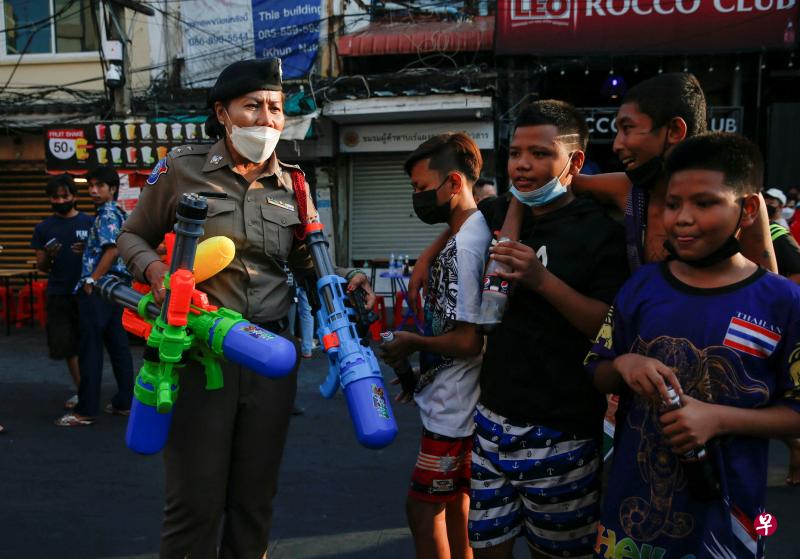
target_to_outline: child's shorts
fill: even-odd
[[[53,294],[47,296],[47,318],[46,329],[49,354],[50,358],[58,360],[72,357],[78,355],[79,341],[79,326],[78,307],[76,297],[72,295]]]
[[[521,533],[523,525],[529,546],[544,555],[556,557],[592,557],[596,534],[596,524],[599,516],[600,464],[598,441],[589,439],[579,440],[543,426],[515,424],[479,404],[475,415],[476,427],[473,447],[469,521],[469,544],[475,548],[493,547],[514,538]]]
[[[437,434],[423,428],[418,458],[412,474],[408,496],[416,500],[433,503],[442,503],[450,501],[460,495],[469,491],[470,481],[470,464],[472,449],[472,437],[452,438]]]

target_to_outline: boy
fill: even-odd
[[[50,359],[66,360],[69,372],[77,391],[80,381],[78,358],[79,330],[77,301],[71,290],[80,277],[82,248],[94,220],[89,216],[75,209],[77,189],[72,177],[66,173],[53,178],[47,183],[46,190],[54,213],[35,226],[30,246],[36,250],[37,269],[48,274],[47,293],[47,339]],[[64,403],[65,409],[73,409],[78,399],[75,394]]]
[[[405,170],[412,182],[414,210],[422,221],[429,224],[447,222],[452,233],[444,248],[436,257],[430,272],[429,291],[425,305],[426,331],[424,336],[407,332],[396,332],[394,341],[382,346],[384,359],[389,363],[395,363],[415,351],[421,351],[421,372],[413,397],[419,407],[423,425],[420,449],[407,500],[407,514],[415,543],[417,558],[472,558],[467,536],[468,494],[472,435],[474,430],[473,414],[478,397],[478,377],[483,340],[476,328],[480,313],[480,287],[490,235],[489,229],[472,196],[472,189],[482,167],[482,156],[475,142],[464,133],[448,133],[432,137],[417,148],[405,162]]]
[[[669,179],[662,222],[672,257],[668,262],[643,266],[621,289],[587,360],[596,387],[602,391],[621,393],[613,462],[595,552],[604,559],[626,553],[663,557],[762,557],[764,546],[753,525],[764,508],[768,437],[798,436],[800,426],[800,287],[753,264],[737,250],[736,232],[753,225],[759,210],[763,163],[754,144],[735,134],[706,134],[684,141],[671,152],[666,167]],[[688,487],[694,483],[693,465],[684,466],[679,458],[704,446],[713,473],[701,488],[717,490],[719,496],[703,499]],[[664,412],[663,401],[669,401],[668,384],[680,395],[681,409]]]
[[[470,541],[476,557],[511,557],[514,540],[524,529],[532,556],[581,557],[591,553],[596,527],[599,492],[599,449],[605,405],[603,397],[589,383],[581,364],[594,330],[599,327],[613,297],[627,275],[622,228],[605,215],[592,200],[574,197],[569,186],[582,167],[588,132],[583,115],[566,102],[550,100],[536,102],[519,112],[509,150],[508,170],[513,186],[512,193],[526,205],[519,242],[500,243],[490,256],[514,270],[500,275],[516,284],[501,322],[489,337],[480,376],[481,395],[477,410],[472,469],[470,517]],[[480,205],[494,230],[503,223],[509,202],[504,196]]]
[[[98,167],[87,174],[88,191],[97,209],[97,216],[90,230],[83,254],[80,279],[74,289],[77,294],[81,332],[79,359],[81,374],[78,403],[73,412],[65,415],[56,421],[56,426],[71,427],[92,424],[99,409],[103,363],[103,345],[108,352],[119,391],[104,409],[107,414],[129,416],[133,390],[133,367],[127,334],[122,325],[122,307],[106,300],[93,290],[97,281],[108,274],[116,275],[124,281],[130,281],[130,275],[118,255],[116,239],[126,216],[125,212],[116,205],[119,187],[119,176],[112,167]]]

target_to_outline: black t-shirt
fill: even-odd
[[[792,236],[788,231],[773,239],[773,243],[779,272],[780,275],[787,276],[795,274],[800,274],[800,247]]]
[[[518,284],[512,293],[502,322],[489,337],[480,377],[482,404],[513,421],[543,425],[580,438],[598,437],[601,433],[605,399],[593,386],[582,363],[591,345],[591,340],[574,327],[544,298]],[[538,218],[526,210],[520,238],[521,242],[532,247],[548,270],[581,294],[610,304],[628,274],[623,226],[608,217],[593,199],[578,198],[563,207]],[[480,207],[493,231],[501,228],[508,206],[508,199],[499,198]]]
[[[45,244],[54,237],[62,245],[48,274],[48,282],[47,291],[48,295],[60,295],[72,293],[80,277],[81,271],[81,255],[73,253],[70,247],[74,242],[85,242],[94,221],[92,217],[86,214],[79,212],[76,216],[69,218],[53,215],[45,219],[35,226],[30,246],[35,249],[45,250]]]

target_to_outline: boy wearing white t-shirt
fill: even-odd
[[[414,212],[425,224],[447,223],[452,234],[431,265],[425,308],[425,335],[407,332],[396,332],[394,341],[382,346],[384,360],[392,365],[416,351],[420,352],[421,370],[413,396],[419,408],[423,426],[421,445],[407,500],[407,514],[414,539],[418,558],[451,557],[455,559],[472,557],[467,534],[472,436],[474,429],[473,413],[479,396],[478,379],[484,340],[475,327],[479,320],[481,283],[487,250],[491,237],[489,229],[472,196],[472,187],[479,176],[483,161],[478,146],[465,133],[448,133],[432,137],[417,148],[405,162],[405,171],[412,179]]]

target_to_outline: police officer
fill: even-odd
[[[307,249],[294,235],[305,209],[310,219],[317,215],[309,196],[302,197],[307,207],[302,208],[295,193],[291,173],[299,168],[280,162],[274,152],[284,122],[280,59],[237,61],[223,70],[209,93],[210,114],[205,131],[221,140],[211,146],[184,146],[176,148],[156,165],[135,209],[118,239],[119,251],[136,277],[149,283],[158,302],[163,298],[163,275],[168,271],[154,250],[174,224],[177,199],[185,192],[205,193],[209,199],[205,236],[227,235],[236,245],[236,257],[226,269],[199,285],[213,303],[241,312],[245,317],[267,329],[288,336],[287,314],[291,300],[284,267],[286,263],[300,281],[314,270]],[[296,391],[296,371],[281,379],[269,379],[225,362],[223,390],[205,391],[203,370],[194,363],[181,372],[181,387],[165,452],[166,499],[160,558],[217,558],[219,523],[225,514],[219,558],[261,558],[266,553],[279,468]],[[363,286],[372,298],[364,273],[351,273],[349,288]]]

